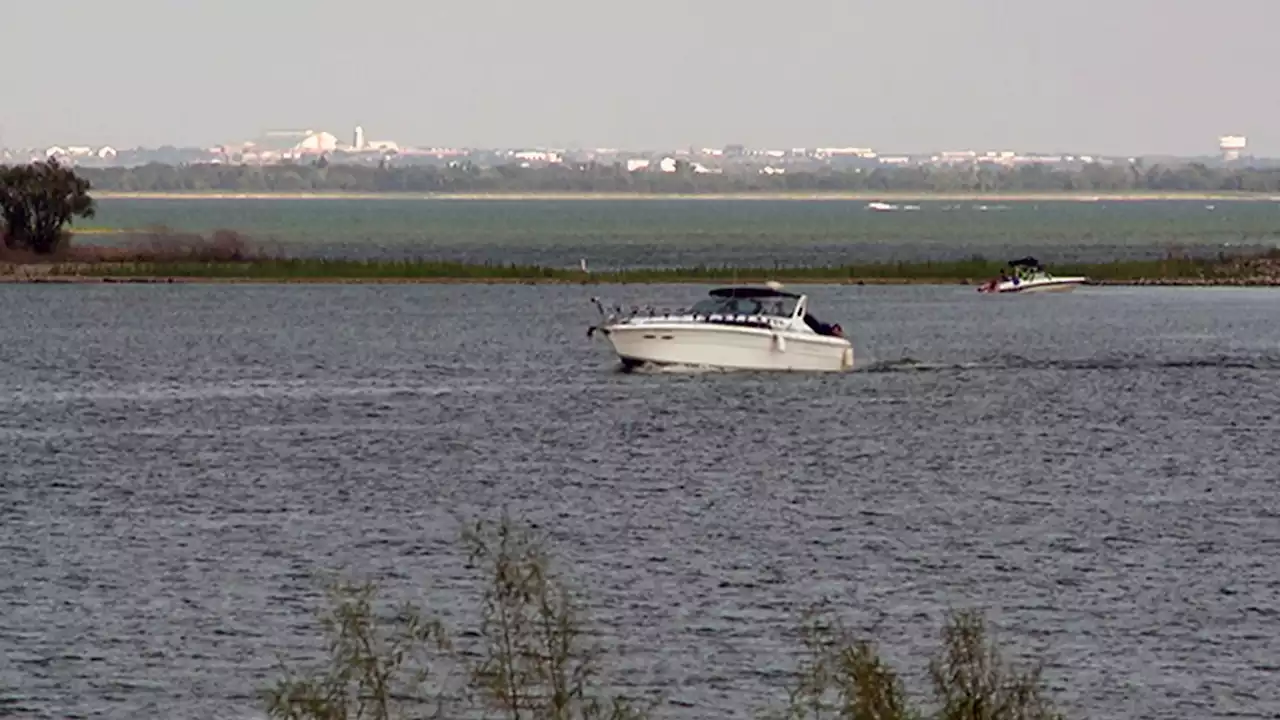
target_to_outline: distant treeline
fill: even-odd
[[[265,166],[212,164],[170,165],[78,169],[96,190],[122,192],[304,192],[308,191],[347,192],[483,193],[487,192],[646,193],[841,192],[1219,192],[1280,193],[1280,168],[1216,168],[1201,164],[1144,166],[1140,163],[1124,165],[1089,164],[1076,169],[1058,169],[1038,164],[1011,168],[995,166],[881,168],[857,171],[845,170],[790,171],[781,174],[733,173],[698,173],[688,163],[679,163],[675,172],[627,171],[624,166],[608,164],[558,165],[543,167],[502,166],[487,168],[469,165],[443,167],[386,165],[377,167],[321,163]]]

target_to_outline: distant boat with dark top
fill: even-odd
[[[1080,276],[1071,276],[1061,277],[1052,275],[1034,257],[1024,257],[1010,262],[1011,273],[1002,272],[1000,277],[988,281],[978,288],[978,292],[991,293],[1067,292],[1082,284],[1086,283],[1088,278]]]

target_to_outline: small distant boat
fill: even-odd
[[[1027,257],[1009,262],[1012,271],[1006,274],[1002,271],[1001,277],[989,281],[978,288],[978,292],[987,293],[1067,292],[1088,281],[1087,277],[1079,276],[1058,277],[1051,274],[1034,257]]]
[[[899,206],[882,202],[877,201],[868,203],[867,208],[873,211],[884,212],[895,211],[899,210]]]

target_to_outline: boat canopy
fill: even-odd
[[[1040,262],[1033,257],[1028,256],[1020,259],[1010,261],[1009,265],[1013,267],[1026,267],[1037,268],[1041,267]]]
[[[766,287],[754,287],[740,286],[738,287],[719,288],[711,290],[709,294],[713,297],[724,298],[787,298],[798,299],[800,295]]]
[[[731,288],[713,291],[709,297],[695,304],[690,310],[690,314],[697,316],[710,316],[714,315],[729,316],[757,316],[761,315],[788,318],[793,316],[800,301],[799,296],[770,289],[761,290],[752,288]]]

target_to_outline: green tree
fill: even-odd
[[[89,193],[90,183],[70,168],[61,166],[55,159],[48,161],[9,167],[0,167],[0,216],[3,220],[3,235],[5,248],[26,250],[41,254],[50,254],[61,248],[64,237],[63,228],[76,217],[91,218],[95,212],[95,204]]]

